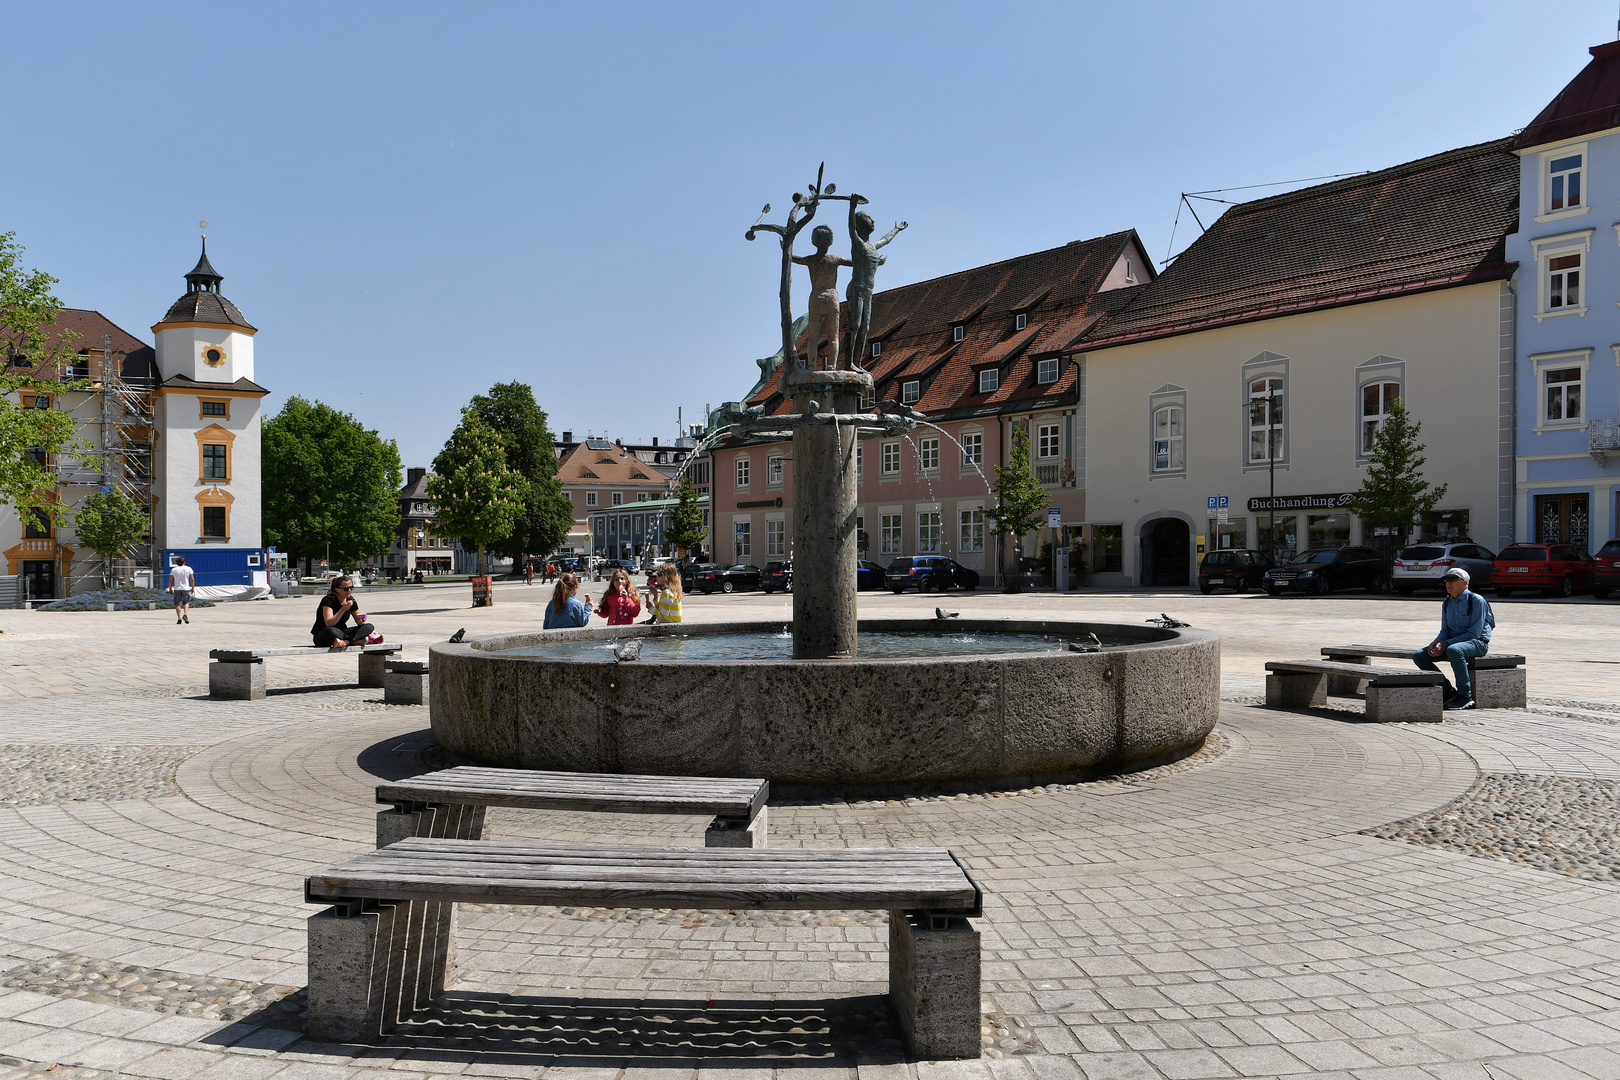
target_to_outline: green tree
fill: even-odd
[[[574,523],[574,509],[557,478],[558,465],[546,413],[537,406],[531,387],[521,382],[498,383],[485,395],[474,396],[468,408],[498,434],[508,466],[523,478],[522,504],[510,535],[491,541],[489,547],[496,554],[516,559],[526,555],[548,555],[562,545]]]
[[[399,531],[398,490],[403,485],[397,444],[364,427],[358,420],[327,405],[295,396],[287,400],[278,414],[263,424],[261,443],[264,539],[295,560],[325,556],[328,544],[334,562],[345,567],[388,550]]]
[[[992,532],[1003,540],[1003,563],[1007,568],[1009,589],[1018,588],[1017,560],[1022,536],[1041,527],[1045,523],[1048,494],[1034,478],[1030,462],[1030,446],[1027,428],[1014,425],[1007,465],[996,466],[997,475],[994,487],[998,506],[985,510],[985,516],[992,521]]]
[[[525,478],[508,464],[501,436],[469,406],[462,411],[462,420],[433,463],[434,475],[428,479],[427,490],[443,529],[477,548],[479,574],[486,572],[486,548],[509,537],[525,507]]]
[[[679,488],[677,505],[669,513],[669,518],[664,530],[664,538],[676,548],[688,554],[694,549],[701,547],[706,535],[704,528],[700,498],[689,478],[683,478]]]
[[[1390,529],[1385,554],[1393,547],[1399,531],[1410,527],[1444,497],[1448,485],[1432,486],[1423,478],[1422,471],[1426,461],[1423,444],[1418,440],[1422,424],[1411,420],[1403,400],[1397,398],[1375,436],[1373,458],[1369,464],[1361,487],[1355,495],[1349,509],[1371,527]]]
[[[145,541],[150,533],[150,519],[145,510],[118,488],[112,488],[109,492],[92,494],[74,510],[74,528],[80,543],[101,556],[103,585],[112,585],[112,561],[130,548]]]
[[[89,448],[76,437],[76,423],[71,413],[59,408],[23,408],[17,392],[38,389],[54,396],[56,391],[83,384],[61,378],[74,357],[75,333],[54,328],[62,306],[50,290],[57,280],[40,270],[26,270],[22,264],[23,248],[15,243],[15,233],[0,233],[0,505],[12,504],[21,516],[38,515],[57,525],[65,523],[64,505],[55,498],[57,479],[47,466],[52,456],[87,452]]]

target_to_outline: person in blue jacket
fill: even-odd
[[[555,587],[552,599],[545,608],[543,629],[582,627],[589,622],[591,615],[591,598],[587,594],[582,602],[576,595],[580,584],[578,578],[573,573],[565,573],[560,576]]]
[[[1455,688],[1447,682],[1444,708],[1448,710],[1470,709],[1475,707],[1468,660],[1487,653],[1493,624],[1488,603],[1482,596],[1469,590],[1470,576],[1466,570],[1455,567],[1444,574],[1442,580],[1447,596],[1442,602],[1441,634],[1430,644],[1412,655],[1417,666],[1427,671],[1439,671],[1435,661],[1444,658],[1451,663],[1456,682]]]

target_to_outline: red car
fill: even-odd
[[[1620,539],[1612,539],[1601,548],[1596,557],[1594,585],[1594,595],[1599,599],[1606,599],[1612,591],[1620,590]]]
[[[1594,586],[1596,563],[1585,551],[1569,544],[1515,544],[1503,550],[1494,561],[1490,582],[1497,596],[1506,598],[1516,591],[1527,589],[1543,589],[1554,595],[1569,596],[1578,591],[1591,590]]]

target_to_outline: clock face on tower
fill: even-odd
[[[202,355],[205,363],[211,367],[217,367],[223,364],[226,358],[226,353],[222,346],[211,344],[204,346]]]

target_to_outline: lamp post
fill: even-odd
[[[1270,517],[1268,555],[1275,566],[1276,563],[1276,541],[1275,528],[1276,524],[1275,489],[1275,446],[1273,441],[1274,421],[1274,403],[1275,386],[1273,380],[1268,380],[1265,396],[1266,406],[1266,443],[1268,458],[1269,496],[1269,507]]]

